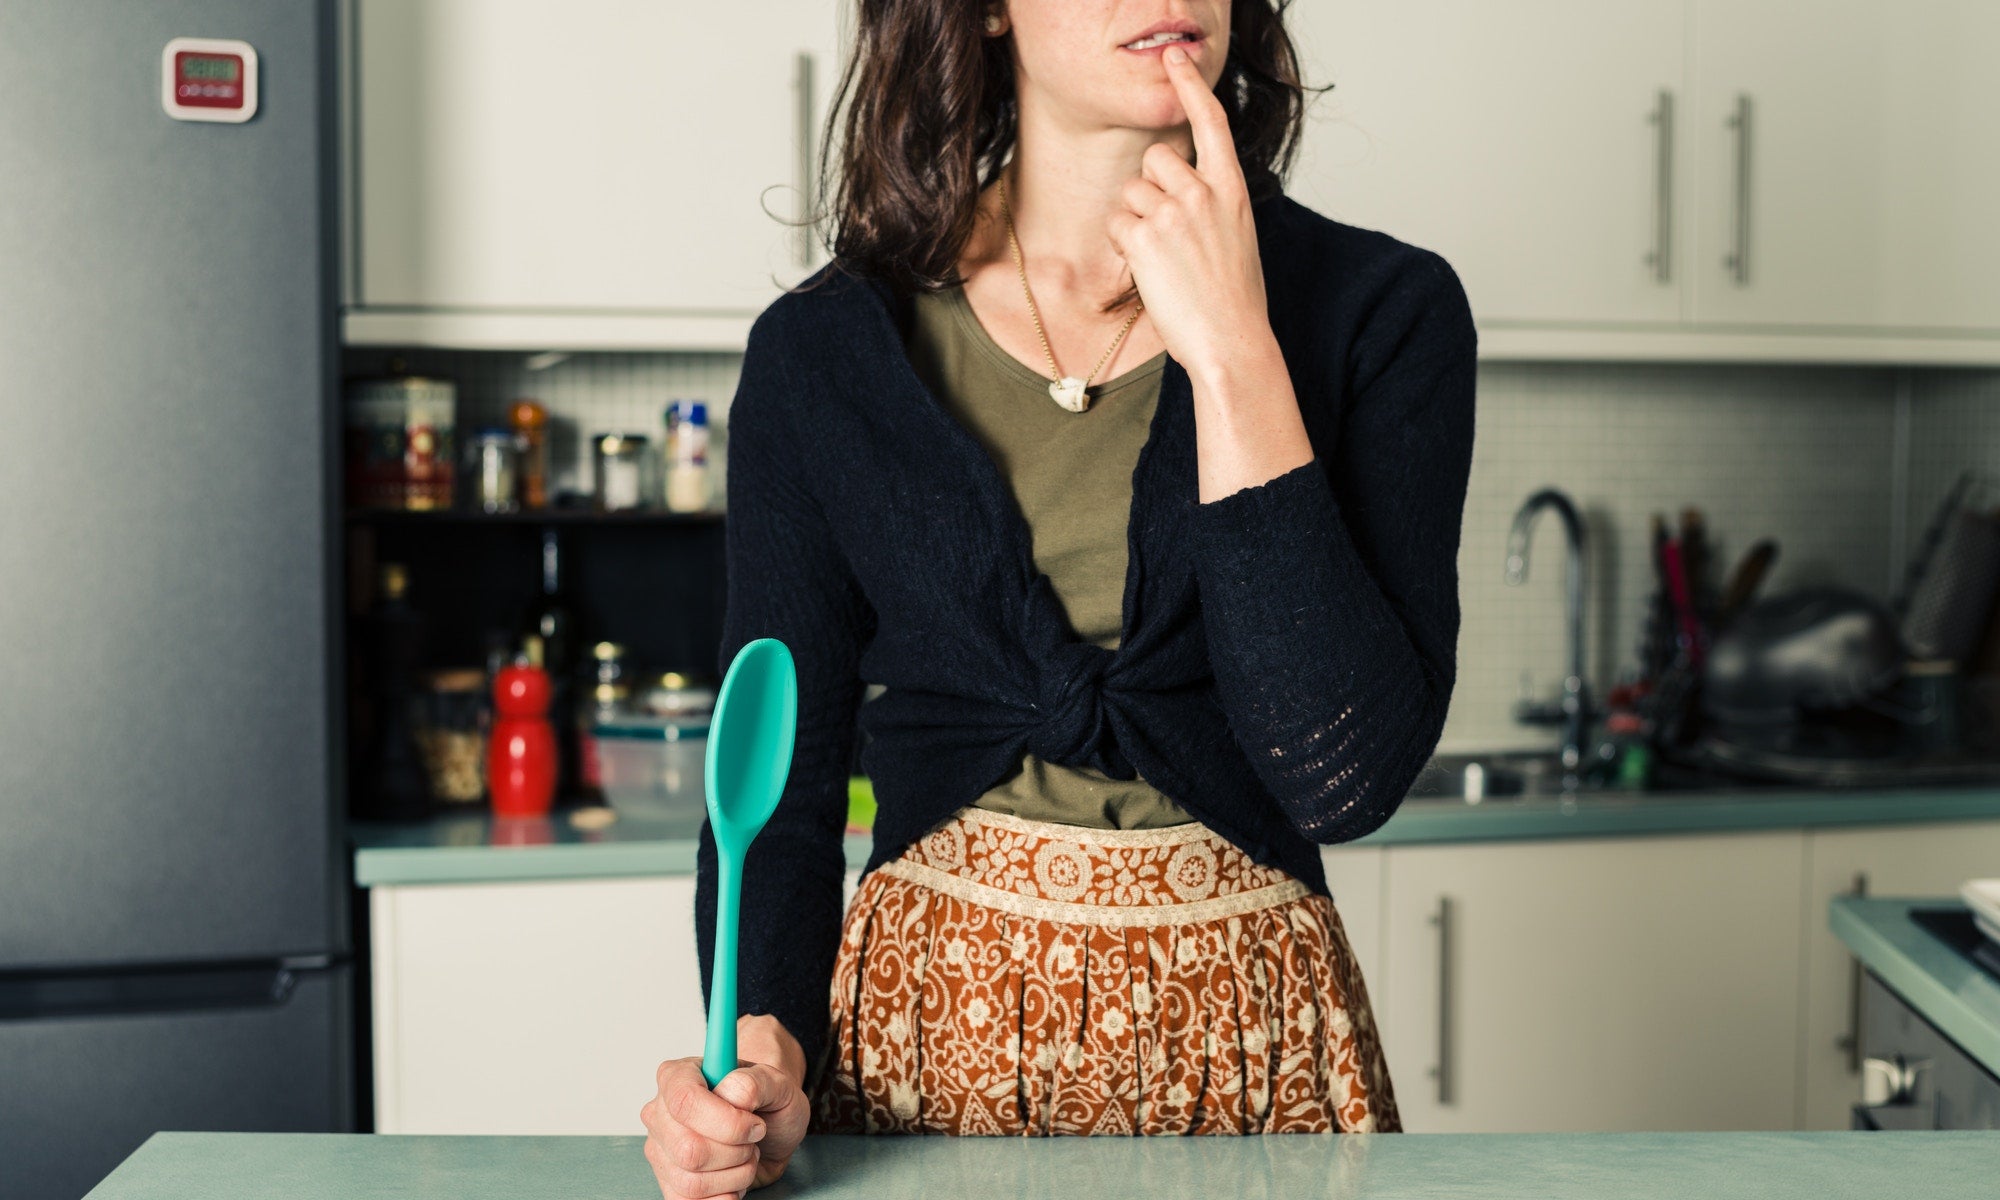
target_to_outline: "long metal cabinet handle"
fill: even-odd
[[[1437,1098],[1440,1105],[1454,1104],[1454,1048],[1452,1036],[1453,986],[1452,964],[1453,950],[1453,902],[1449,896],[1439,896],[1437,913],[1429,920],[1438,930],[1439,957],[1438,990],[1438,1059],[1429,1072],[1437,1082]]]
[[[1645,260],[1653,268],[1656,282],[1669,284],[1671,277],[1673,194],[1674,126],[1674,97],[1670,90],[1662,89],[1658,92],[1655,109],[1647,119],[1656,129],[1656,181],[1654,245]]]
[[[1849,1011],[1848,1031],[1837,1040],[1837,1045],[1848,1053],[1848,1073],[1861,1074],[1863,1061],[1861,1033],[1864,981],[1864,969],[1859,958],[1850,956]],[[1865,872],[1856,874],[1851,896],[1866,897],[1869,887],[1869,876]]]
[[[1723,260],[1738,286],[1746,285],[1749,279],[1750,247],[1752,137],[1752,109],[1750,95],[1739,92],[1735,112],[1726,120],[1736,137],[1735,217],[1733,251]]]
[[[795,143],[798,148],[796,175],[801,207],[796,235],[795,253],[797,265],[803,267],[811,265],[813,243],[811,218],[816,208],[814,160],[814,56],[809,52],[800,50],[795,59],[795,105],[797,132]]]

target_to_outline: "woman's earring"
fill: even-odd
[[[1002,23],[1001,19],[997,14],[989,12],[985,18],[985,30],[989,33],[999,33]]]

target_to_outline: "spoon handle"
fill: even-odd
[[[718,849],[718,875],[717,904],[703,1074],[712,1090],[737,1064],[737,963],[741,873],[740,853]]]

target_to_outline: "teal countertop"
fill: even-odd
[[[1991,1200],[2000,1166],[2000,1131],[1614,1134],[1338,1134],[1227,1138],[809,1138],[779,1183],[751,1194],[761,1200],[812,1197],[882,1200],[1089,1197],[1093,1200],[1156,1200],[1180,1197],[1473,1200],[1621,1200],[1628,1197],[1700,1197],[1704,1200],[1882,1200],[1891,1196],[1939,1200]],[[638,1137],[501,1137],[158,1133],[89,1193],[88,1200],[354,1200],[419,1196],[426,1200],[661,1200]]]
[[[1479,804],[1429,799],[1407,801],[1385,825],[1355,845],[1392,845],[1701,833],[1924,822],[2000,819],[2000,787],[1989,785],[1895,789],[1749,789],[1640,793],[1598,792],[1570,802],[1553,797],[1490,799]],[[357,824],[350,832],[356,850],[354,875],[359,886],[524,880],[692,873],[699,816],[646,822],[621,819],[601,831],[576,830],[562,813],[543,820],[499,822],[477,815],[409,825]],[[861,868],[869,853],[866,836],[848,836],[845,849],[850,867]]]
[[[498,820],[487,816],[458,816],[408,824],[356,824],[350,828],[356,884],[363,887],[398,884],[496,882],[657,875],[690,875],[694,873],[699,818],[619,819],[603,829],[579,829],[565,813],[544,818]],[[846,859],[857,869],[866,862],[871,842],[866,835],[845,838]]]
[[[1938,1029],[1990,1071],[2000,1075],[2000,982],[1910,917],[1913,910],[1928,908],[1966,910],[1957,898],[1876,898],[1840,897],[1830,905],[1829,926],[1858,960]],[[1996,1162],[1995,1194],[2000,1196],[2000,1162]]]

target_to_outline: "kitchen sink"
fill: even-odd
[[[1445,753],[1432,756],[1406,795],[1407,801],[1434,800],[1471,803],[1525,796],[1561,794],[1562,768],[1556,753],[1538,750],[1510,750],[1472,753]]]
[[[1555,750],[1515,750],[1437,753],[1428,762],[1406,794],[1407,801],[1466,803],[1551,796],[1632,795],[1629,790],[1606,781],[1604,771],[1590,772],[1584,781],[1566,791],[1562,785],[1563,771]],[[1737,791],[1799,787],[1779,781],[1738,778],[1694,767],[1656,761],[1646,793],[1691,793],[1720,790]]]

